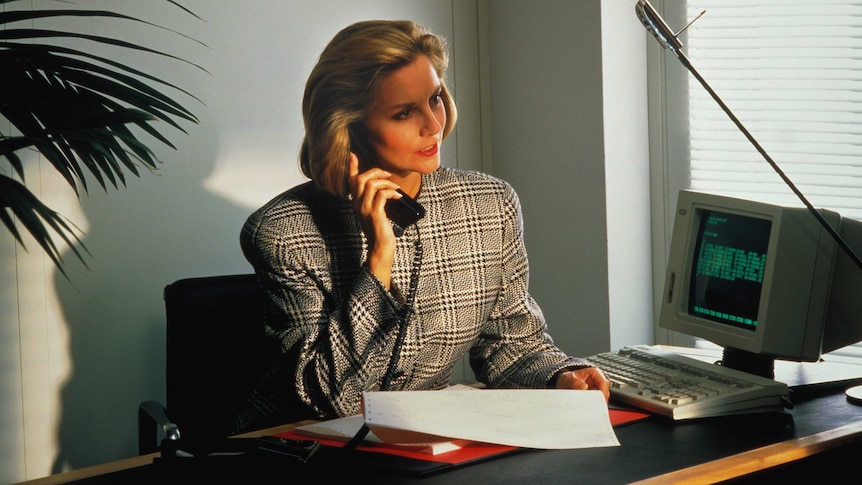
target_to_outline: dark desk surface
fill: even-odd
[[[794,408],[781,413],[728,416],[691,421],[675,422],[656,416],[616,428],[620,447],[568,450],[526,450],[507,456],[458,468],[422,478],[417,482],[426,484],[495,483],[628,483],[646,480],[718,460],[712,468],[723,471],[737,465],[729,461],[740,454],[762,453],[753,457],[756,467],[771,466],[770,460],[779,460],[778,455],[794,450],[804,450],[799,455],[814,453],[836,446],[862,445],[862,406],[849,403],[843,393],[846,382],[833,385],[801,386],[793,391]],[[307,474],[316,478],[349,476],[351,482],[398,483],[417,480],[404,474],[375,466],[369,452],[346,458],[328,449],[312,465],[241,463],[210,467],[205,474],[224,479],[231,475],[249,482],[272,473],[294,477]],[[148,465],[74,483],[145,483],[164,478],[163,471]],[[703,473],[711,473],[705,468],[693,468],[690,474],[703,477]],[[196,478],[201,478],[198,470],[188,472]],[[741,474],[752,471],[743,466]],[[803,456],[790,456],[791,461]],[[789,369],[798,374],[800,369]]]
[[[529,452],[489,463],[480,464],[439,477],[449,483],[466,483],[480,480],[491,473],[513,483],[529,479],[544,478],[557,483],[568,477],[581,483],[629,483],[719,459],[767,445],[816,433],[862,419],[862,408],[847,403],[843,395],[831,395],[815,398],[784,414],[748,415],[714,418],[692,422],[672,423],[657,417],[618,428],[616,433],[622,446],[615,448]]]

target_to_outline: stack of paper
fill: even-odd
[[[361,414],[297,427],[294,431],[298,434],[323,439],[328,438],[346,442],[355,436],[364,422],[364,418]],[[406,443],[392,442],[385,442],[373,433],[369,432],[365,439],[366,443],[393,448],[435,455],[460,449],[466,444],[464,440],[439,439],[432,441],[420,441],[412,440]]]

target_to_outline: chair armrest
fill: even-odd
[[[154,452],[158,450],[157,431],[161,427],[163,439],[172,441],[179,440],[180,436],[180,431],[176,424],[170,421],[162,404],[156,401],[144,401],[139,405],[138,414],[138,432],[139,454],[143,455]]]

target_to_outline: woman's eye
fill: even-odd
[[[412,113],[412,109],[405,109],[397,114],[396,117],[398,119],[405,119],[409,118],[411,113]]]

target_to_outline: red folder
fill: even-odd
[[[357,447],[357,450],[400,456],[419,460],[457,465],[497,456],[515,451],[520,448],[512,446],[474,442],[469,442],[460,449],[436,455],[374,444],[366,442]],[[609,409],[611,424],[615,427],[646,418],[649,414],[637,411],[614,409]],[[282,438],[317,441],[326,446],[339,447],[345,446],[345,442],[339,440],[305,436],[291,430],[277,435]]]

